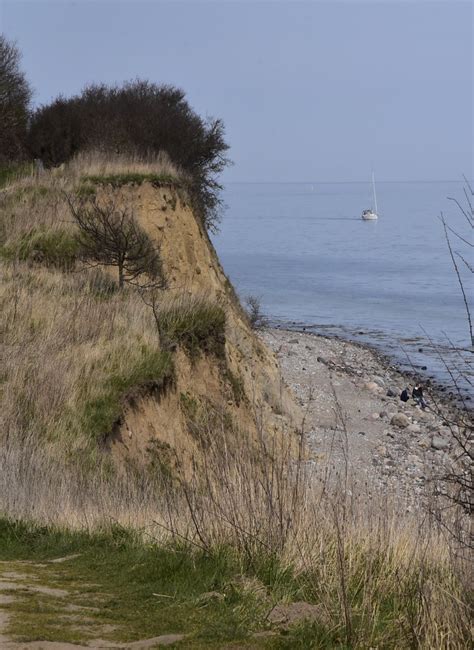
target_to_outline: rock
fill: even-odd
[[[431,441],[431,447],[436,450],[444,450],[448,448],[449,446],[449,442],[445,439],[440,436],[433,436],[432,440]]]
[[[383,388],[385,387],[385,383],[384,379],[379,376],[374,376],[373,378],[373,382],[377,384],[381,387]]]
[[[421,428],[419,425],[415,424],[410,424],[409,426],[408,424],[407,431],[408,431],[416,434],[421,432]]]
[[[380,419],[379,413],[372,413],[370,417],[371,417],[372,420],[376,420]]]
[[[200,595],[198,599],[198,604],[202,605],[206,604],[211,601],[221,601],[225,600],[225,594],[215,591],[211,591],[209,592],[205,592]]]
[[[405,428],[409,426],[410,422],[409,418],[403,413],[398,412],[391,419],[390,424],[391,424],[400,428]]]
[[[379,414],[379,416],[381,419],[386,418],[388,417],[388,413],[385,411],[381,411]]]
[[[364,383],[364,388],[372,392],[377,393],[381,393],[382,389],[378,384],[372,381]]]
[[[279,627],[286,628],[294,624],[300,623],[305,620],[317,622],[324,625],[327,622],[325,612],[321,605],[314,605],[303,601],[285,604],[277,604],[269,613],[267,619],[270,623]]]
[[[363,431],[359,431],[358,434],[359,435],[365,436],[367,434]]]
[[[395,397],[399,394],[392,388],[388,388],[387,393],[386,391],[386,396],[391,397]]]
[[[418,446],[422,448],[427,449],[430,447],[430,440],[427,438],[422,438],[422,439],[418,441]]]
[[[287,342],[290,344],[299,344],[299,339],[291,339]]]

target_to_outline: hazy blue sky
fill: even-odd
[[[266,2],[243,1],[233,2],[109,0],[51,1],[0,0],[0,30],[17,41],[24,55],[23,65],[35,90],[35,103],[43,103],[60,93],[67,95],[78,92],[88,81],[118,82],[138,76],[183,87],[192,106],[200,113],[223,118],[235,166],[225,173],[226,180],[287,181],[359,180],[368,178],[373,165],[379,180],[454,179],[464,173],[473,176],[473,2],[394,1]]]

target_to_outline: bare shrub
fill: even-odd
[[[25,145],[27,130],[29,105],[31,97],[31,90],[20,67],[21,56],[17,47],[6,39],[4,35],[0,33],[0,164],[21,159],[25,156]]]
[[[100,203],[95,197],[89,200],[75,201],[69,197],[68,200],[71,212],[79,229],[79,242],[83,259],[89,264],[95,266],[117,266],[119,287],[123,288],[125,283],[145,285],[149,287],[165,287],[164,275],[158,249],[153,244],[150,238],[138,224],[130,211],[127,207],[119,207],[111,200]],[[141,276],[147,276],[148,280],[144,282],[139,280]]]
[[[245,298],[245,305],[250,324],[253,329],[260,329],[266,327],[268,324],[268,320],[262,312],[261,305],[261,300],[258,296],[250,295]]]

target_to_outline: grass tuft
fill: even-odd
[[[76,237],[67,231],[60,229],[48,230],[36,229],[15,241],[11,241],[0,248],[0,257],[8,261],[18,260],[39,263],[66,271],[71,270],[74,266],[79,256],[80,250],[80,245]]]
[[[83,176],[81,180],[87,185],[109,185],[116,189],[128,185],[141,185],[146,182],[150,183],[155,187],[171,186],[180,187],[181,181],[177,178],[168,174],[140,173],[128,172],[123,173],[104,175],[89,175]]]
[[[191,358],[195,358],[202,352],[213,354],[219,358],[223,358],[225,354],[225,330],[226,318],[224,308],[218,303],[199,296],[175,298],[160,309],[158,317],[161,337],[165,345],[175,344],[183,347]]]

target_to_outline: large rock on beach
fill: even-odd
[[[391,419],[390,424],[404,429],[410,425],[410,421],[408,417],[403,413],[398,412]]]
[[[364,383],[364,388],[370,391],[378,394],[382,392],[383,390],[380,385],[379,385],[374,381],[371,381]]]

